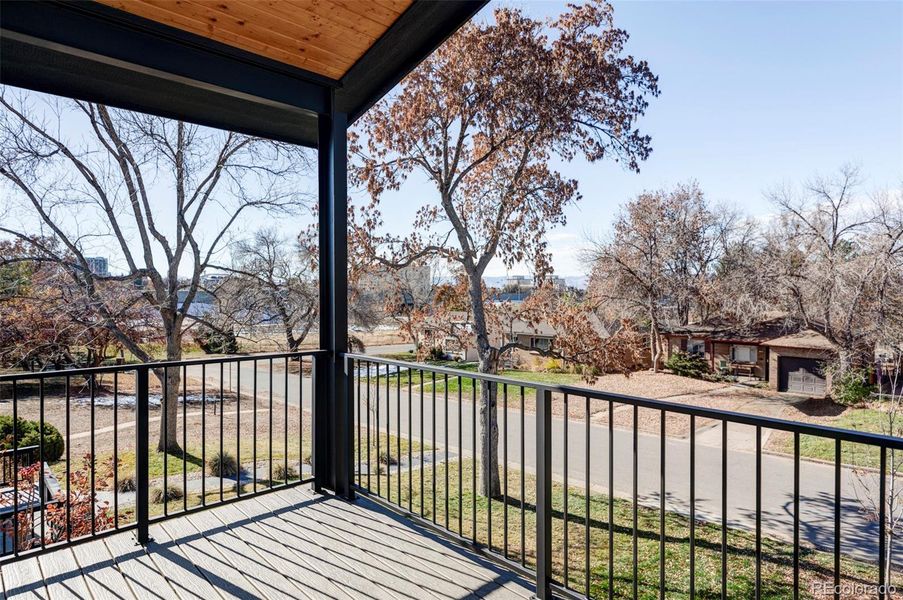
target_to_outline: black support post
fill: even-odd
[[[149,403],[149,368],[145,365],[141,365],[136,372],[136,466],[135,470],[136,484],[136,515],[138,543],[144,545],[150,541],[149,534]]]
[[[551,391],[547,389],[537,388],[536,393],[536,551],[536,597],[540,600],[552,599],[551,583],[552,579],[552,432]]]
[[[347,115],[333,111],[318,118],[319,227],[320,267],[320,347],[329,353],[316,362],[324,364],[317,371],[317,382],[314,419],[315,425],[314,453],[315,488],[319,490],[327,488],[346,498],[353,498],[352,477],[352,422],[353,414],[346,390],[346,376],[342,354],[348,351],[347,322]]]

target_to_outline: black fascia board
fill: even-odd
[[[354,122],[388,92],[424,59],[487,4],[487,0],[453,0],[442,1],[416,0],[350,69],[341,80],[342,86],[336,90],[336,110],[348,114],[349,124]]]

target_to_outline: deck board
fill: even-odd
[[[177,597],[165,575],[161,573],[144,548],[137,544],[134,534],[130,532],[105,538],[104,542],[114,559],[119,570],[133,594],[139,598],[170,598]]]
[[[305,487],[295,487],[152,524],[152,542],[143,548],[135,544],[135,532],[125,532],[2,567],[3,590],[7,598],[51,598],[92,597],[96,599],[163,598],[206,600],[241,598],[284,598],[349,600],[359,598],[414,599],[513,598],[517,600],[532,597],[531,584],[494,563],[434,535],[364,497],[351,503],[329,496],[317,495]]]
[[[116,566],[115,561],[105,543],[101,539],[90,542],[76,545],[72,547],[72,552],[91,592],[94,600],[137,600],[121,573]]]
[[[178,543],[169,533],[164,524],[157,524],[150,527],[149,534],[154,541],[149,556],[160,571],[174,574],[170,577],[171,583],[179,597],[184,600],[215,600],[225,597],[208,580],[188,552],[189,546],[185,543]]]
[[[8,600],[48,600],[49,596],[37,558],[27,558],[2,568],[2,574],[5,595]]]
[[[243,527],[248,540],[264,552],[281,555],[284,562],[289,563],[290,567],[285,572],[302,591],[314,598],[328,598],[336,600],[349,600],[354,597],[342,587],[343,572],[333,570],[333,578],[329,577],[330,570],[321,568],[324,561],[316,559],[307,555],[297,547],[297,537],[288,535],[281,527],[272,527],[272,521],[277,519],[269,510],[254,499],[234,504],[234,509],[253,521]]]
[[[67,600],[71,598],[90,598],[90,593],[81,571],[70,548],[64,548],[59,550],[40,556],[39,561],[46,586],[51,600]]]

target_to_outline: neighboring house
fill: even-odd
[[[769,381],[773,383],[772,387],[777,390],[805,394],[813,396],[824,396],[831,388],[831,373],[825,370],[824,365],[837,355],[837,350],[822,334],[810,329],[806,329],[770,340],[762,344],[767,348],[769,359]]]
[[[463,311],[454,311],[447,321],[443,321],[441,325],[428,319],[424,322],[417,336],[417,344],[429,348],[437,348],[446,354],[467,361],[477,361],[478,357],[473,327],[468,314]],[[519,351],[538,353],[546,353],[553,350],[558,333],[553,326],[546,322],[531,323],[518,319],[512,319],[502,331],[492,333],[491,343],[497,347],[513,342],[519,344]],[[603,339],[609,336],[609,330],[593,313],[588,317]]]
[[[479,359],[472,323],[467,312],[463,311],[452,311],[441,322],[432,318],[425,319],[416,334],[416,342],[419,348],[438,349],[445,354],[469,362],[473,362]]]
[[[541,322],[534,325],[518,319],[514,319],[509,323],[508,330],[504,332],[504,339],[495,340],[495,343],[500,346],[504,343],[517,343],[523,348],[544,352],[548,352],[552,349],[557,333],[555,329],[547,323]]]
[[[708,362],[713,372],[764,381],[774,390],[817,396],[825,396],[830,388],[830,374],[825,369],[826,362],[836,356],[836,349],[824,336],[812,329],[806,329],[783,317],[760,321],[747,326],[738,326],[716,319],[680,327],[672,327],[665,333],[667,357],[679,351],[700,355]]]

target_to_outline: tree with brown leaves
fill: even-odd
[[[611,6],[600,1],[572,7],[550,22],[534,20],[513,7],[496,9],[493,24],[468,23],[401,82],[398,93],[380,102],[363,118],[361,137],[352,139],[351,149],[358,157],[353,180],[368,190],[372,202],[353,223],[352,243],[361,242],[381,261],[399,267],[427,257],[441,257],[464,272],[481,373],[496,373],[501,353],[490,339],[482,277],[490,263],[497,258],[509,266],[528,263],[541,280],[550,270],[545,232],[565,222],[564,207],[580,199],[576,181],[565,178],[549,165],[552,158],[568,160],[581,156],[592,162],[612,158],[633,170],[650,154],[650,138],[635,129],[637,119],[646,111],[648,97],[658,95],[657,80],[646,63],[624,53],[628,33],[614,26]],[[413,234],[403,237],[381,234],[380,201],[386,191],[398,189],[407,177],[415,173],[430,180],[437,195],[412,211]],[[495,386],[482,386],[480,418],[484,452],[481,488],[486,495],[499,494],[498,430]]]
[[[628,203],[617,217],[611,239],[598,241],[587,253],[587,260],[594,266],[589,288],[589,296],[601,305],[610,307],[618,316],[641,320],[648,325],[650,352],[653,370],[657,370],[663,354],[660,331],[666,323],[685,325],[692,319],[704,318],[709,307],[705,301],[706,292],[711,288],[716,268],[729,246],[736,219],[731,212],[712,207],[697,183],[680,184],[673,189],[644,192]]]

